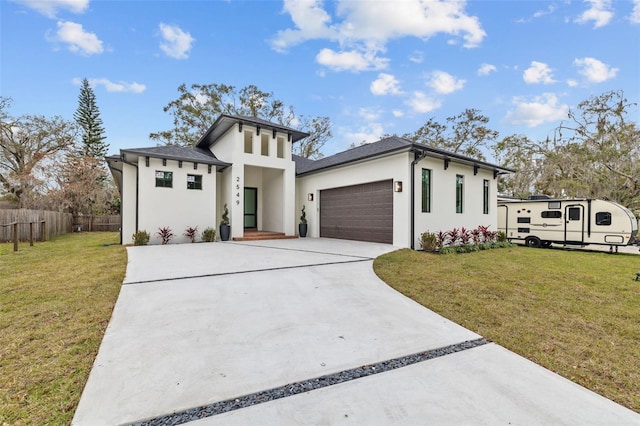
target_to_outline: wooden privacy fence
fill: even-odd
[[[24,242],[32,239],[38,241],[48,240],[59,235],[71,232],[73,222],[72,215],[69,213],[23,209],[13,209],[9,210],[0,210],[0,242],[5,242],[14,241],[14,231],[17,230],[18,236],[16,241],[20,241]]]
[[[79,216],[74,219],[73,226],[73,231],[105,231],[116,232],[120,230],[120,215],[103,215],[101,216]]]

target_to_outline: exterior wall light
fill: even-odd
[[[308,193],[308,197],[307,195],[308,201],[313,201],[314,197],[314,194],[312,193]]]
[[[402,181],[395,181],[394,184],[394,192],[402,192]]]

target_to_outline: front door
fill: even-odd
[[[257,220],[258,192],[257,188],[249,187],[244,187],[244,228],[257,228]]]

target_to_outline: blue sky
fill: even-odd
[[[87,77],[94,87],[112,154],[120,149],[155,145],[148,133],[172,128],[172,119],[162,108],[178,96],[178,85],[221,83],[242,87],[254,84],[294,107],[298,114],[330,117],[334,136],[323,151],[326,156],[363,141],[373,142],[388,133],[403,134],[417,130],[430,116],[441,122],[472,107],[480,110],[502,137],[516,133],[543,140],[580,101],[610,90],[623,90],[630,101],[640,102],[640,1],[587,0],[557,1],[387,1],[343,0],[252,1],[0,0],[1,47],[0,94],[14,99],[12,115],[30,114],[59,115],[71,120],[77,105],[80,79]],[[638,108],[632,110],[631,119],[640,123]]]

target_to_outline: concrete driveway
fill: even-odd
[[[189,422],[200,425],[255,424],[523,424],[640,424],[639,415],[526,360],[433,313],[388,287],[373,274],[372,263],[374,257],[393,250],[393,246],[339,240],[309,239],[130,247],[127,274],[97,358],[72,423],[77,425],[166,424]]]

